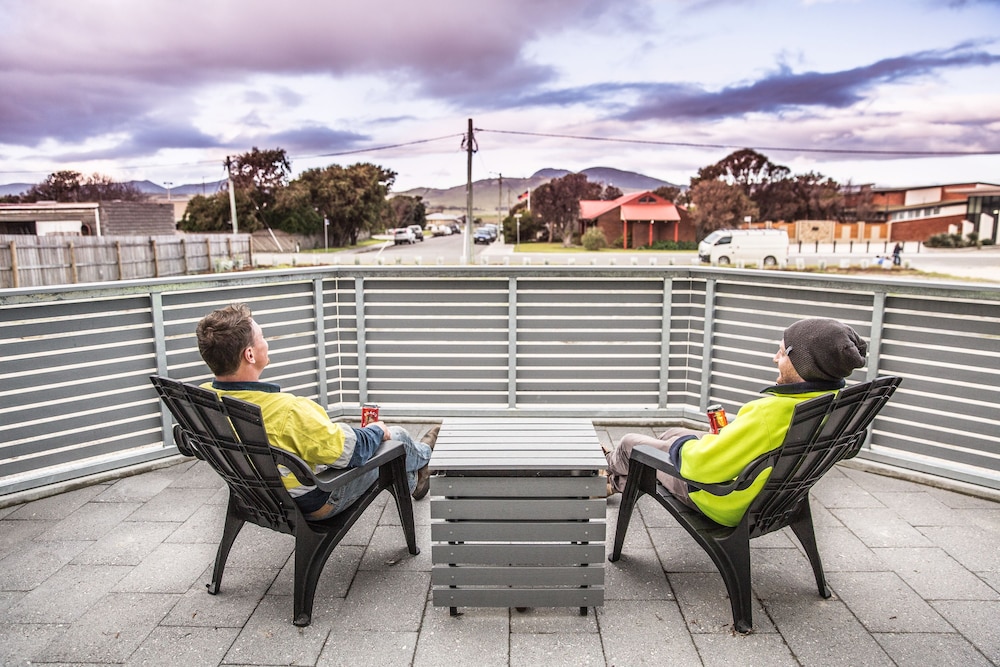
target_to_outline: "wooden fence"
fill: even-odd
[[[0,235],[0,288],[12,288],[166,277],[207,273],[252,265],[250,234],[186,234],[164,236],[56,236]]]

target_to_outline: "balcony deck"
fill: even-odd
[[[334,553],[320,582],[312,626],[300,630],[291,624],[292,538],[247,525],[231,553],[220,596],[205,593],[228,498],[222,482],[204,463],[174,457],[165,466],[130,476],[109,477],[88,485],[70,481],[62,494],[0,508],[0,660],[1,664],[295,665],[719,665],[1000,664],[1000,503],[988,488],[971,497],[936,485],[883,476],[852,463],[841,465],[819,483],[812,496],[820,549],[834,597],[818,598],[808,562],[788,531],[753,541],[754,635],[734,635],[723,583],[707,556],[653,502],[642,502],[620,563],[607,563],[606,603],[584,618],[574,609],[466,609],[456,618],[429,602],[431,560],[429,500],[414,503],[421,555],[407,556],[393,506],[384,494]],[[625,431],[654,432],[649,428],[602,426],[597,430],[605,442],[617,441]],[[608,499],[609,544],[619,498]],[[415,436],[429,425],[409,424]]]

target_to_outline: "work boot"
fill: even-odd
[[[420,500],[429,492],[429,476],[430,478],[429,464],[417,470],[417,483],[411,495],[414,500]],[[440,425],[436,425],[420,438],[420,442],[427,444],[433,451],[440,428]]]

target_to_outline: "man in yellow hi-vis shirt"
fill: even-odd
[[[260,381],[260,376],[269,362],[268,344],[258,323],[253,320],[250,308],[243,304],[234,304],[211,312],[198,323],[196,331],[200,354],[216,378],[204,387],[260,406],[266,434],[271,445],[296,454],[317,471],[330,467],[337,468],[357,467],[365,463],[384,440],[395,439],[404,443],[409,488],[415,499],[424,498],[429,488],[428,464],[439,427],[434,427],[417,443],[402,427],[387,427],[381,420],[359,429],[346,424],[332,422],[323,408],[312,400],[281,391],[279,385]],[[313,520],[323,519],[345,509],[377,479],[378,471],[373,470],[348,484],[332,495],[312,486],[302,486],[290,472],[283,477],[284,485],[307,518]]]

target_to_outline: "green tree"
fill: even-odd
[[[580,214],[580,203],[582,199],[592,200],[600,198],[602,188],[600,184],[588,181],[586,174],[576,173],[554,179],[534,190],[532,194],[532,205],[535,215],[542,219],[548,228],[550,243],[556,237],[561,238],[565,247],[570,245]]]
[[[604,189],[600,196],[600,199],[607,201],[615,200],[623,195],[622,191],[614,185],[607,185]]]
[[[48,200],[60,202],[95,202],[115,200],[140,201],[145,199],[146,195],[133,185],[116,181],[108,176],[96,173],[86,177],[79,172],[71,170],[63,170],[51,174],[42,182],[31,187],[20,199],[26,202],[44,201]]]
[[[691,188],[706,180],[718,180],[730,185],[738,186],[751,200],[757,192],[771,183],[788,178],[791,171],[786,167],[774,164],[765,156],[751,149],[742,149],[731,154],[714,164],[700,169],[697,176],[691,179]]]
[[[329,222],[329,243],[335,246],[355,245],[361,231],[380,232],[388,204],[386,198],[396,176],[395,172],[367,163],[359,163],[346,168],[334,164],[323,169],[311,169],[302,173],[296,181],[308,192],[310,200],[321,219],[326,218]]]
[[[278,192],[287,185],[291,169],[291,164],[284,149],[280,148],[261,150],[254,146],[251,151],[232,158],[227,158],[226,162],[237,198],[237,213],[239,228],[244,231],[255,231],[265,228],[281,228],[281,219],[274,211]],[[241,198],[247,206],[245,211],[241,210]]]
[[[384,224],[385,228],[406,227],[413,225],[418,225],[422,228],[426,228],[426,207],[423,202],[423,198],[419,196],[397,195],[388,200]]]
[[[218,193],[211,196],[196,195],[189,200],[182,218],[178,225],[179,230],[189,232],[207,233],[225,231],[231,231],[230,206],[228,195]]]
[[[677,203],[678,197],[681,195],[682,191],[680,187],[669,185],[671,186],[662,186],[652,191],[656,195],[672,203]]]
[[[746,216],[757,217],[758,211],[756,204],[743,191],[739,186],[727,184],[719,180],[703,180],[692,187],[690,193],[693,204],[693,217],[697,230],[697,238],[701,239],[717,229],[736,228],[743,223]]]

